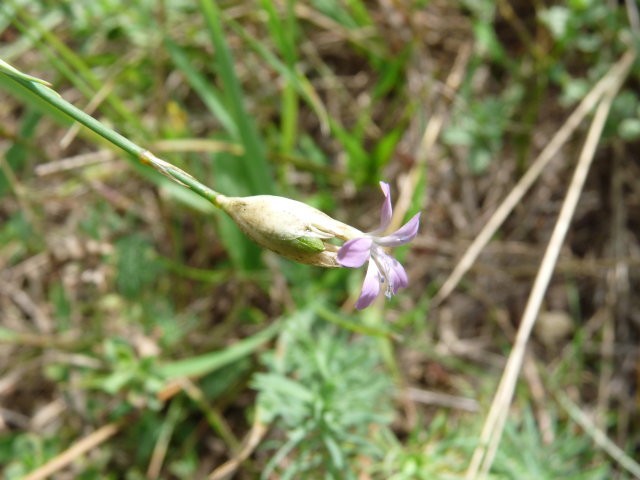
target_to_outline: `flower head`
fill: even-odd
[[[246,197],[227,197],[221,194],[216,197],[216,204],[230,215],[235,222],[247,236],[259,245],[289,259],[306,264],[325,267],[341,267],[358,268],[368,261],[368,267],[360,296],[355,308],[362,309],[370,305],[378,295],[383,284],[385,293],[389,298],[408,285],[408,279],[402,264],[384,251],[385,247],[393,247],[408,243],[416,236],[419,225],[419,213],[398,230],[388,235],[382,235],[391,221],[392,209],[389,184],[379,182],[385,197],[382,207],[379,229],[366,233],[332,218],[320,211],[303,203],[282,197],[265,195]],[[345,242],[340,248],[328,241],[336,238]]]
[[[336,258],[338,247],[328,242],[329,239],[335,238],[346,241],[361,235],[360,231],[334,219],[322,212],[306,204],[283,197],[264,195],[245,197],[227,197],[220,194],[216,200],[222,209],[228,213],[239,227],[249,238],[262,247],[271,250],[284,257],[305,264],[326,267],[341,267]]]
[[[411,241],[418,232],[420,212],[413,216],[406,224],[396,231],[386,236],[381,236],[388,226],[392,216],[392,208],[389,184],[380,181],[380,186],[385,196],[381,211],[380,227],[372,232],[362,234],[357,238],[352,239],[344,243],[337,253],[337,260],[340,265],[351,268],[358,268],[368,261],[368,266],[361,293],[355,308],[362,309],[370,305],[380,293],[381,285],[385,285],[385,295],[389,298],[397,293],[398,289],[408,287],[408,278],[402,265],[394,258],[385,252],[384,247],[390,247],[402,245]]]

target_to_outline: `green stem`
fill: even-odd
[[[157,157],[147,150],[136,144],[117,132],[111,129],[62,98],[58,93],[43,84],[41,80],[30,77],[4,62],[0,61],[0,72],[32,93],[120,148],[133,156],[142,163],[150,166],[174,181],[189,188],[197,194],[219,207],[218,198],[220,194],[203,184],[187,173],[168,162]]]

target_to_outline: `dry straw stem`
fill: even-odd
[[[450,295],[465,274],[471,267],[490,240],[545,168],[600,99],[609,86],[612,79],[620,78],[629,68],[635,57],[635,51],[629,50],[590,91],[539,155],[531,166],[492,215],[488,221],[465,252],[432,301],[432,307],[437,306]]]
[[[586,414],[563,393],[559,392],[556,396],[557,400],[568,413],[575,422],[579,424],[598,446],[601,448],[624,468],[636,478],[640,478],[640,464],[630,457],[613,442],[609,439],[603,431],[596,427]]]
[[[154,479],[159,477],[161,472],[162,466],[164,462],[174,430],[180,415],[180,404],[177,402],[172,402],[159,430],[156,441],[146,474],[148,479]]]
[[[605,83],[603,97],[596,111],[559,215],[533,286],[520,323],[513,349],[510,355],[481,434],[479,445],[474,452],[466,476],[468,480],[483,479],[487,476],[498,448],[521,367],[529,337],[536,320],[562,246],[586,179],[612,103],[628,72],[635,58],[635,51],[631,50],[625,54],[621,62],[616,65],[616,69],[609,74]]]
[[[130,421],[130,417],[126,417],[116,422],[105,425],[77,442],[71,447],[37,469],[24,477],[20,480],[43,480],[64,468],[71,463],[77,458],[106,441],[117,433],[124,425]]]
[[[39,164],[35,167],[34,171],[37,176],[46,176],[71,170],[83,168],[101,163],[112,162],[116,156],[112,150],[99,150],[94,152],[88,152],[53,161]]]
[[[103,102],[112,92],[115,85],[113,78],[111,78],[105,83],[89,102],[83,110],[89,115],[93,115]],[[67,131],[60,141],[59,146],[63,149],[67,149],[77,135],[81,128],[81,124],[75,121]]]
[[[219,436],[226,445],[229,450],[234,453],[240,450],[240,443],[227,423],[224,418],[214,406],[210,404],[202,390],[188,378],[183,378],[179,380],[182,389],[185,393],[204,414],[209,424]]]
[[[218,467],[210,473],[208,480],[225,480],[231,477],[245,460],[252,454],[268,431],[268,426],[261,421],[258,409],[251,429],[245,438],[243,445],[239,452],[232,458]]]
[[[474,399],[451,395],[439,392],[432,391],[411,387],[406,388],[406,392],[411,401],[428,405],[461,410],[469,412],[477,412],[480,410],[479,403]],[[398,392],[398,396],[404,392]]]

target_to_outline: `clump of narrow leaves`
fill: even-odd
[[[299,478],[309,472],[329,478],[355,479],[355,472],[363,470],[362,459],[381,459],[384,453],[375,443],[375,431],[391,421],[390,384],[388,376],[381,374],[380,355],[370,338],[351,339],[349,334],[323,322],[316,322],[312,313],[304,311],[292,318],[280,336],[278,348],[262,357],[268,371],[255,376],[253,384],[259,391],[258,409],[265,420],[276,424],[284,438],[277,441],[278,448],[263,472],[263,478],[269,478],[270,473],[278,469],[284,478]]]

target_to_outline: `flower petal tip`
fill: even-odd
[[[380,282],[379,273],[375,263],[370,261],[367,269],[360,296],[355,305],[356,309],[361,310],[371,305],[380,293]]]

